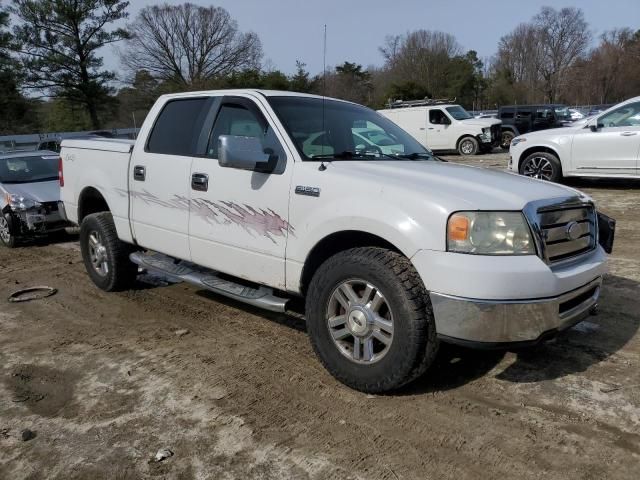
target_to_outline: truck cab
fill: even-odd
[[[344,384],[367,393],[396,389],[421,375],[433,361],[441,341],[483,346],[534,344],[573,325],[595,308],[606,263],[595,205],[589,197],[573,189],[516,175],[443,162],[383,114],[350,102],[299,93],[256,90],[218,90],[161,96],[148,114],[136,141],[105,139],[65,140],[62,144],[60,174],[65,212],[80,228],[80,246],[87,273],[96,286],[109,292],[133,287],[140,267],[273,312],[286,312],[294,298],[302,298],[311,346],[326,369]]]
[[[461,155],[474,155],[480,152],[488,152],[500,144],[500,121],[492,118],[475,118],[462,107],[456,104],[444,101],[424,100],[415,101],[400,101],[390,102],[387,109],[379,110],[381,114],[393,121],[409,133],[424,146],[435,151],[456,151]]]

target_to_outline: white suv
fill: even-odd
[[[577,176],[623,178],[639,178],[640,137],[640,97],[635,97],[612,107],[598,115],[569,127],[532,132],[513,139],[510,146],[510,158],[508,168],[523,175],[555,182],[560,181],[562,177]]]
[[[430,101],[417,101],[403,102],[399,101],[391,104],[389,109],[379,110],[380,113],[397,124],[410,134],[424,146],[433,150],[456,150],[462,155],[474,155],[480,152],[488,152],[499,145],[501,137],[501,121],[494,118],[475,118],[462,107],[454,104],[434,104]]]

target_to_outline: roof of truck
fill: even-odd
[[[161,95],[163,96],[160,98],[170,98],[191,97],[199,95],[204,95],[221,94],[228,95],[252,93],[262,95],[266,97],[285,96],[315,98],[320,99],[324,98],[348,103],[352,103],[345,100],[320,95],[297,92],[276,90],[252,89],[219,89],[215,90],[193,91]]]

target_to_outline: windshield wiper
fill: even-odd
[[[321,154],[313,155],[310,159],[330,159],[345,160],[349,160],[355,158],[361,158],[362,156],[351,151],[343,151],[343,152],[328,154]]]
[[[430,154],[426,152],[412,152],[414,153],[402,154],[397,155],[397,157],[405,159],[414,160],[418,160],[424,158],[435,158],[434,155]]]

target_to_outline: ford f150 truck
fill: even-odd
[[[129,288],[141,267],[265,309],[283,313],[292,297],[304,297],[308,332],[317,357],[336,378],[355,389],[375,393],[400,387],[423,373],[432,361],[441,340],[479,346],[528,345],[571,326],[596,307],[607,257],[598,240],[610,242],[609,223],[600,222],[592,199],[574,189],[521,176],[443,162],[390,120],[370,109],[349,102],[304,94],[254,90],[227,90],[161,96],[147,116],[137,140],[65,140],[62,145],[60,177],[66,214],[81,226],[80,246],[88,274],[98,287],[108,291]],[[365,132],[390,139],[394,148],[386,150],[359,137]]]

